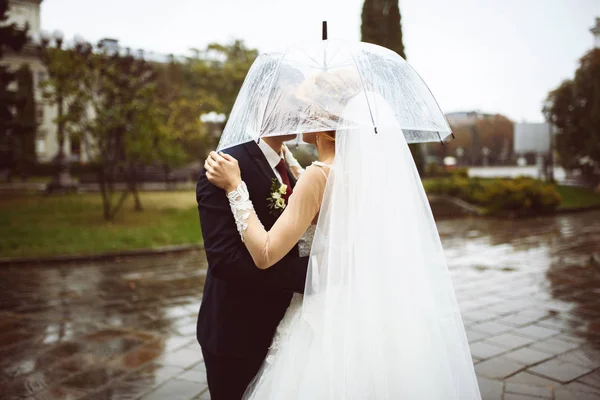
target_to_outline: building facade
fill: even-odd
[[[26,63],[32,71],[35,88],[37,134],[36,141],[36,153],[38,162],[44,163],[50,162],[57,156],[59,149],[56,124],[57,110],[55,106],[45,101],[43,95],[42,83],[47,79],[47,72],[39,56],[39,52],[36,45],[43,34],[41,19],[41,5],[43,0],[9,0],[9,23],[13,22],[22,27],[28,25],[30,41],[21,52],[17,53],[7,51],[0,63],[16,70]],[[86,146],[82,146],[80,141],[71,140],[66,133],[63,150],[69,161],[87,163],[92,157],[86,152]],[[155,63],[166,63],[182,58],[139,50],[134,55]],[[103,39],[102,44],[106,49],[123,53],[130,53],[130,49],[121,48],[117,39]],[[93,110],[89,109],[90,115],[93,115]]]
[[[8,50],[0,62],[11,69],[15,70],[27,64],[32,72],[35,90],[36,116],[37,130],[35,148],[38,162],[44,163],[51,162],[58,153],[59,147],[56,125],[57,110],[55,106],[44,100],[42,84],[48,77],[46,69],[41,61],[36,43],[42,35],[40,6],[43,0],[9,0],[9,23],[13,22],[22,27],[29,26],[28,34],[31,40],[18,54]],[[63,150],[68,160],[72,162],[87,162],[89,158],[83,147],[77,142],[72,142],[66,134]]]
[[[56,109],[44,102],[41,84],[47,77],[46,71],[39,58],[37,50],[33,44],[29,43],[18,53],[7,51],[0,62],[14,71],[24,65],[28,65],[32,72],[35,91],[37,133],[36,140],[36,153],[39,162],[50,162],[58,150],[54,120],[56,116]],[[9,23],[17,23],[21,28],[28,24],[30,37],[39,37],[41,28],[40,15],[40,7],[42,0],[9,0]]]

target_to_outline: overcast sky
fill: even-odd
[[[445,112],[473,110],[504,114],[517,121],[542,121],[541,105],[548,92],[574,73],[579,58],[593,46],[593,35],[588,31],[600,14],[600,0],[399,0],[407,59],[417,70],[429,86]],[[105,37],[118,38],[123,46],[162,53],[187,54],[190,48],[202,48],[211,42],[225,42],[238,38],[262,51],[276,50],[288,44],[310,39],[321,39],[321,20],[329,20],[329,38],[359,40],[362,0],[108,0],[101,1],[76,0],[44,0],[42,4],[42,29],[49,31],[61,30],[67,38],[78,34],[93,42]]]

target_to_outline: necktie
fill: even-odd
[[[286,185],[287,189],[286,194],[282,196],[287,204],[288,199],[289,197],[292,193],[292,188],[290,182],[286,165],[284,159],[281,159],[279,163],[277,164],[275,168],[279,174],[280,174],[282,183]]]

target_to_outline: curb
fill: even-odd
[[[131,250],[84,255],[75,255],[44,257],[37,257],[31,258],[27,257],[15,258],[0,258],[0,266],[48,264],[67,264],[94,261],[104,261],[122,258],[143,256],[156,255],[163,255],[173,253],[180,253],[203,249],[203,245],[197,244],[184,244],[180,245],[165,246],[157,248],[151,248]]]
[[[555,212],[555,214],[558,215],[583,212],[600,210],[600,205],[591,205],[593,206],[577,207],[562,209],[558,208]]]
[[[430,205],[432,201],[446,201],[453,204],[463,210],[467,214],[482,217],[486,216],[482,208],[472,204],[453,196],[431,194],[427,196]]]

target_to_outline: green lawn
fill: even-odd
[[[99,193],[45,196],[37,194],[26,194],[0,198],[0,258],[13,257],[34,257],[60,255],[93,254],[102,252],[148,248],[179,244],[200,243],[201,237],[195,200],[194,191],[173,191],[169,192],[145,192],[141,193],[144,212],[134,212],[131,197],[113,222],[105,222],[102,218],[101,200]],[[562,199],[561,209],[600,205],[600,194],[588,189],[573,187],[557,186]],[[426,188],[433,180],[425,179],[424,184]]]
[[[566,186],[557,186],[557,189],[561,196],[562,200],[561,204],[559,208],[564,209],[585,207],[596,206],[600,206],[600,193],[594,191],[590,189]]]
[[[113,222],[105,222],[102,217],[101,197],[99,193],[45,196],[37,194],[26,194],[0,199],[0,257],[31,257],[60,255],[91,254],[103,252],[157,247],[161,246],[202,242],[194,191],[174,191],[172,192],[141,192],[142,203],[145,209],[141,212],[134,212],[131,196]]]

